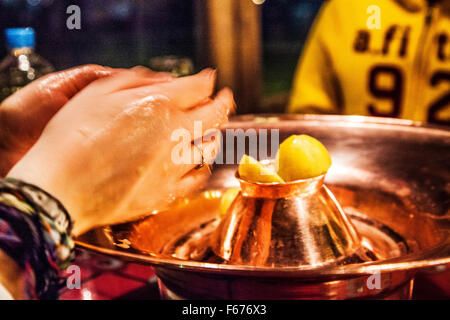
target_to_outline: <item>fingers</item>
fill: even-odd
[[[208,164],[212,164],[220,150],[221,145],[220,130],[211,130],[207,136],[202,137],[202,141],[195,144],[197,150],[201,151],[201,155],[203,160],[203,163]]]
[[[124,91],[123,94],[139,98],[147,97],[153,94],[161,94],[167,97],[173,106],[180,109],[188,109],[206,101],[212,94],[214,89],[216,77],[216,71],[212,69],[205,69],[196,75],[177,78],[172,78],[172,81],[160,83]]]
[[[175,77],[169,72],[160,72],[154,71],[148,68],[141,66],[137,66],[130,69],[130,70],[134,71],[137,75],[144,77],[162,78],[169,79],[174,79]]]
[[[152,85],[163,82],[167,82],[175,79],[173,75],[169,73],[165,72],[155,72],[147,68],[140,66],[127,70],[122,70],[111,76],[96,83],[96,90],[100,90],[105,93],[110,93]]]
[[[215,140],[205,141],[203,143],[184,145],[176,145],[171,151],[171,157],[172,165],[170,170],[172,174],[177,173],[178,177],[183,177],[193,170],[198,170],[208,166],[208,164],[212,164],[220,148],[220,139]]]
[[[177,183],[174,191],[180,196],[186,195],[194,191],[201,189],[206,183],[211,174],[210,168],[207,165],[199,169],[189,171],[186,175],[182,177],[178,183]],[[181,190],[178,193],[177,190]]]
[[[213,128],[217,128],[228,120],[229,114],[234,111],[235,105],[232,92],[229,88],[224,88],[215,96],[213,100],[189,110],[186,113],[185,127],[191,132],[194,140],[199,138],[206,134],[205,132]],[[198,129],[199,125],[195,126],[196,122],[201,124],[201,130]]]
[[[191,108],[207,100],[212,94],[215,86],[216,76],[217,74],[215,70],[208,68],[193,76],[182,77],[171,83],[166,85],[168,90],[169,99],[180,109],[186,109]]]
[[[49,92],[47,91],[56,92],[64,96],[68,99],[72,98],[77,93],[93,81],[113,74],[118,72],[118,70],[97,65],[84,65],[54,73],[39,79],[34,84],[38,92]]]

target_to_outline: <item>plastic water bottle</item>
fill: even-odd
[[[7,56],[0,63],[0,102],[18,90],[34,80],[46,74],[54,71],[54,67],[47,61],[34,52],[35,40],[35,31],[31,28],[13,28],[5,30],[6,42],[9,52]]]

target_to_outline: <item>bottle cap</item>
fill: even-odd
[[[35,45],[35,33],[33,28],[9,28],[5,30],[6,41],[9,48],[13,48],[34,47]]]

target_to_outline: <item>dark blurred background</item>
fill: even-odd
[[[211,43],[233,41],[233,39],[218,39],[217,32],[214,37],[208,36],[209,30],[214,23],[209,13],[209,2],[224,0],[78,0],[0,0],[0,56],[4,57],[7,53],[3,33],[3,28],[32,26],[35,30],[37,39],[36,51],[52,63],[58,70],[81,64],[93,63],[115,67],[129,67],[137,65],[149,66],[151,58],[170,55],[191,59],[195,72],[207,66],[216,66],[210,53]],[[217,19],[236,19],[248,11],[256,12],[255,18],[241,18],[247,23],[253,23],[258,29],[258,39],[241,37],[239,41],[250,41],[256,43],[254,56],[260,66],[252,81],[260,83],[257,99],[242,99],[243,108],[237,108],[241,112],[282,112],[287,99],[296,65],[309,30],[323,0],[238,0],[250,3],[246,9],[237,6],[231,14],[224,10]],[[81,30],[69,30],[66,26],[66,19],[70,16],[66,12],[67,7],[74,4],[81,8]],[[222,84],[239,87],[239,82],[229,84],[225,79]]]

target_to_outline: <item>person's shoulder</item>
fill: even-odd
[[[352,0],[325,0],[324,4],[328,9],[340,12],[348,12],[346,13],[358,12],[362,10],[365,11],[372,6],[386,7],[393,6],[398,6],[398,0],[356,0],[358,1]]]
[[[398,0],[328,0],[324,2],[323,7],[322,18],[334,21],[335,24],[339,26],[362,26],[366,25],[366,21],[369,14],[373,13],[377,8],[379,12],[389,12],[394,8],[402,8],[399,4]]]

